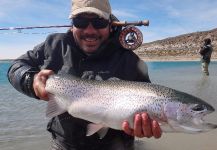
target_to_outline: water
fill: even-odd
[[[46,130],[47,121],[45,117],[45,103],[28,97],[16,91],[9,83],[6,77],[7,71],[10,65],[10,62],[0,62],[0,150],[30,150],[49,149],[49,136]]]
[[[9,68],[11,63],[7,61],[0,61],[0,85],[4,84],[8,84],[8,81],[6,77],[8,68]]]
[[[46,103],[28,97],[16,91],[8,82],[6,76],[8,67],[10,66],[10,62],[0,62],[0,150],[30,150],[49,149],[49,144],[50,136],[46,130],[47,119],[45,117],[45,111]],[[212,62],[210,65],[210,77],[205,77],[201,74],[200,63],[201,62],[194,61],[190,62],[149,62],[148,64],[150,77],[152,82],[163,85],[195,95],[205,100],[217,109],[217,68],[217,62]],[[152,138],[150,139],[145,138],[137,140],[136,145],[138,149],[156,150],[160,149],[167,150],[181,150],[185,149],[192,150],[216,150],[217,145],[216,141],[217,137],[217,129],[211,132],[194,135],[185,134],[179,133],[163,134],[162,138],[157,140]],[[217,112],[215,112],[206,119],[217,124]]]
[[[150,77],[153,83],[157,83],[163,85],[182,91],[186,92],[201,98],[209,103],[217,110],[217,62],[212,62],[209,68],[210,72],[210,76],[208,77],[201,74],[200,62],[194,61],[190,62],[154,62],[148,63]],[[156,140],[152,138],[150,139],[144,139],[137,141],[138,149],[157,150],[161,149],[164,150],[184,150],[182,149],[191,150],[216,150],[217,145],[216,141],[217,137],[217,129],[210,132],[192,135],[190,134],[174,133],[170,133],[164,134],[160,139]],[[217,124],[217,111],[208,116],[206,120]]]

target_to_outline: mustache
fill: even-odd
[[[100,39],[102,37],[95,34],[83,34],[82,36],[81,34],[81,39],[91,38]]]

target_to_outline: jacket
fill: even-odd
[[[112,36],[92,55],[86,55],[76,44],[70,31],[66,33],[58,33],[49,35],[45,41],[37,46],[32,50],[27,51],[26,53],[15,60],[9,69],[8,74],[8,79],[15,89],[31,97],[37,98],[32,88],[32,81],[33,75],[43,69],[51,69],[57,74],[71,74],[82,78],[95,79],[98,75],[104,80],[114,77],[124,80],[147,82],[151,82],[150,81],[144,62],[141,61],[138,56],[131,51],[121,47],[116,37]],[[53,118],[48,122],[47,130],[51,132],[54,138],[57,138],[61,141],[72,147],[84,147],[103,145],[109,145],[114,138],[117,137],[128,144],[133,142],[134,138],[121,131],[110,129],[107,134],[103,139],[99,139],[97,133],[89,137],[86,136],[86,127],[89,122],[84,120],[72,117],[67,113],[63,114]]]
[[[209,45],[204,45],[203,48],[202,46],[200,51],[201,57],[201,61],[204,62],[209,63],[211,58],[211,56],[213,49],[211,44],[207,44]]]

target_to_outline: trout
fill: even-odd
[[[147,112],[150,117],[158,122],[163,132],[174,132],[195,133],[199,133],[211,130],[217,128],[217,124],[207,123],[204,120],[204,116],[215,111],[215,110],[211,105],[197,97],[171,88],[160,85],[149,83],[131,81],[115,80],[107,80],[103,81],[81,79],[73,76],[65,75],[51,75],[46,82],[46,90],[49,94],[49,99],[46,113],[47,117],[53,117],[61,114],[67,112],[74,117],[92,122],[87,127],[87,137],[97,132],[102,139],[106,135],[108,128],[114,128],[112,129],[122,130],[122,122],[127,120],[132,128],[133,126],[134,115],[142,112]]]

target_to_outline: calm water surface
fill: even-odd
[[[16,91],[8,82],[6,76],[8,67],[10,66],[10,62],[0,62],[0,150],[30,150],[49,149],[49,141],[50,137],[46,130],[47,119],[45,117],[45,111],[46,103],[28,97]],[[200,62],[195,61],[193,62],[151,62],[147,63],[149,68],[149,74],[152,82],[163,85],[195,95],[203,99],[212,105],[217,109],[217,62],[212,62],[210,65],[210,77],[204,77],[201,73],[200,66]],[[171,133],[163,134],[162,138],[156,140],[152,138],[147,140],[146,138],[137,141],[137,149],[158,150],[184,150],[182,149],[191,150],[216,150],[217,145],[216,141],[217,137],[217,129],[211,132],[194,135],[175,133]],[[206,119],[217,124],[217,113],[215,112]]]

